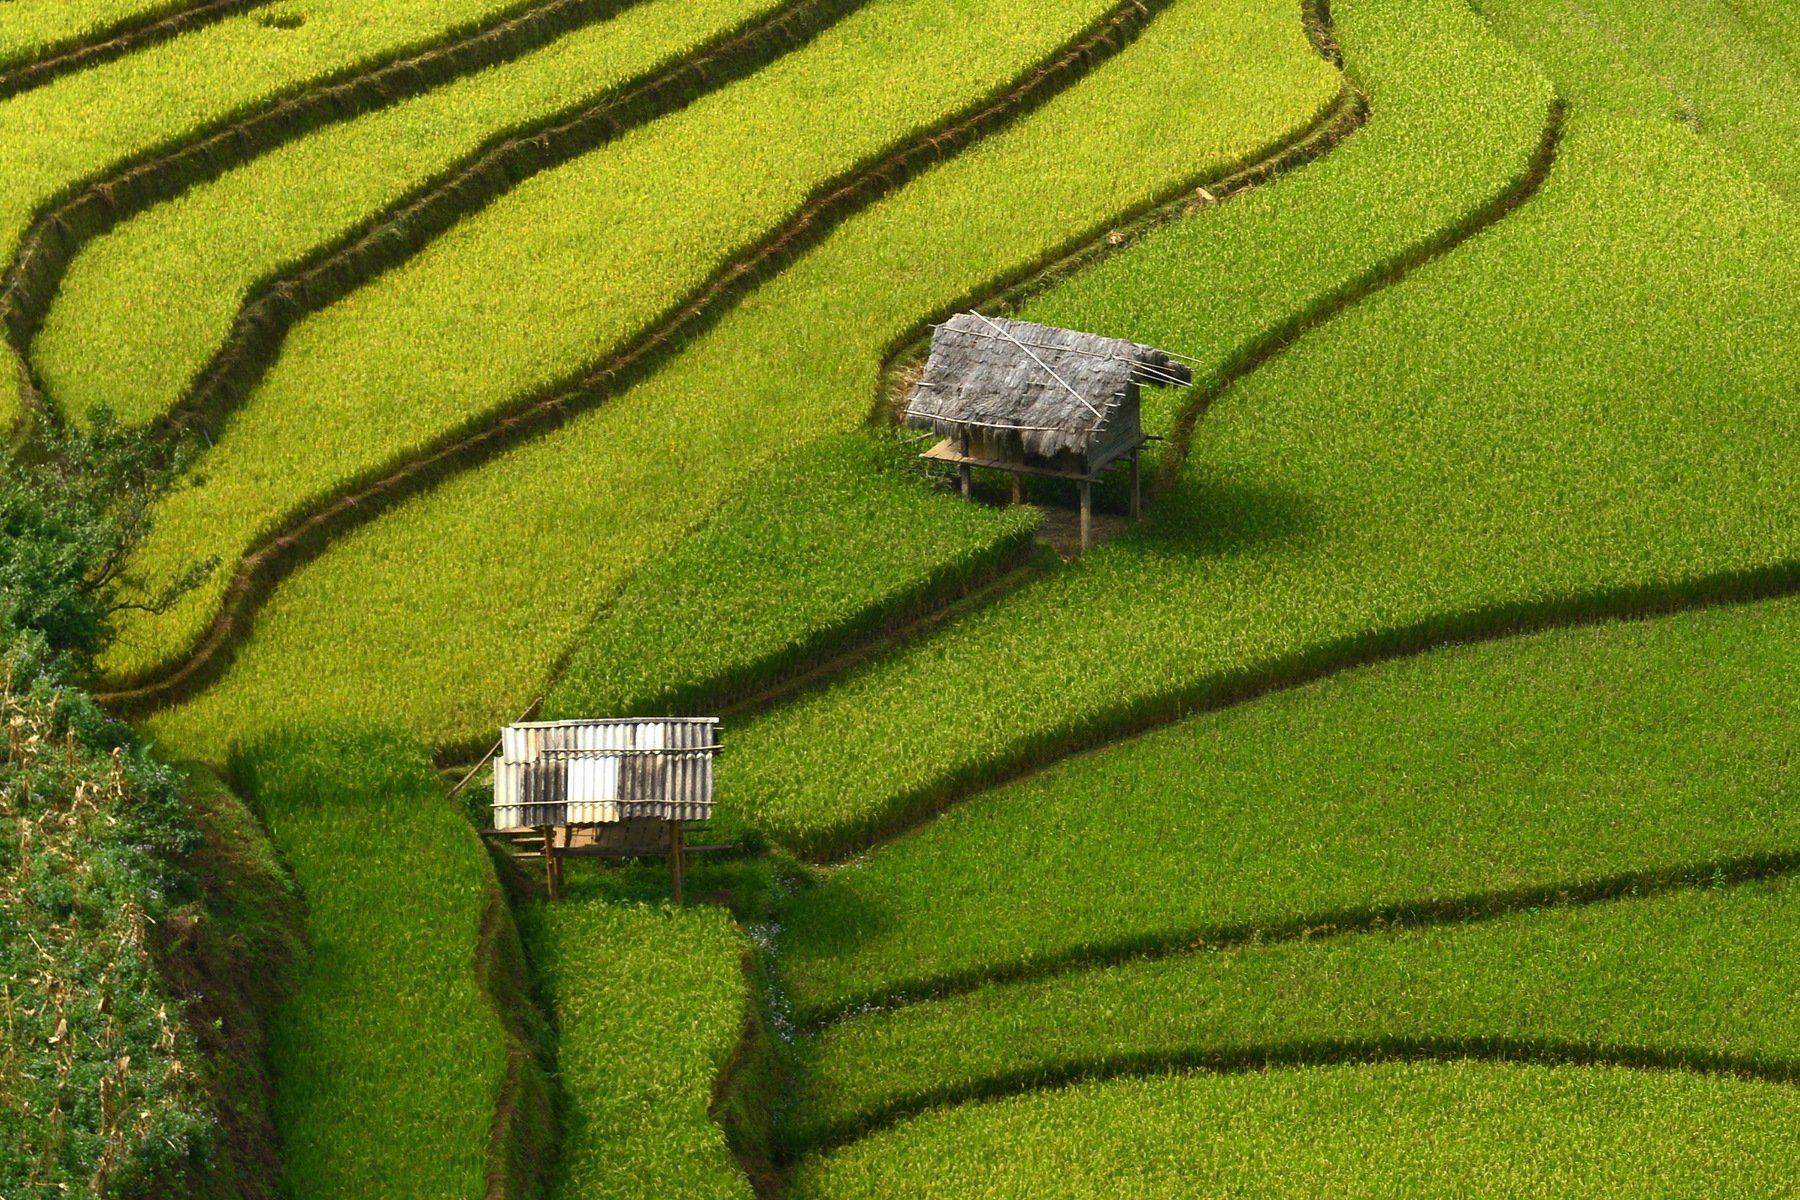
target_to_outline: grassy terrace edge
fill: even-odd
[[[815,246],[843,222],[924,171],[1035,110],[1131,44],[1175,0],[1120,0],[1104,16],[1024,77],[881,160],[818,187],[812,199],[743,258],[727,264],[616,353],[571,377],[522,397],[509,412],[492,414],[451,433],[431,452],[388,467],[345,492],[297,514],[283,530],[241,560],[215,620],[184,657],[115,683],[103,700],[123,712],[142,714],[188,699],[225,674],[236,646],[250,630],[254,612],[284,578],[319,555],[339,536],[455,474],[476,467],[512,447],[545,434],[653,374],[692,337],[704,332],[750,291]],[[1301,139],[1361,111],[1357,94],[1346,85],[1337,102]],[[1175,192],[1185,196],[1193,185],[1185,183]],[[1033,264],[1020,275],[1034,274],[1042,264]],[[1161,197],[1149,208],[1159,209],[1169,202]]]
[[[1195,1049],[1127,1055],[1058,1065],[1015,1075],[998,1075],[968,1084],[898,1101],[862,1116],[858,1121],[815,1131],[801,1143],[778,1142],[781,1163],[789,1166],[800,1156],[855,1144],[916,1116],[961,1105],[1065,1089],[1080,1084],[1186,1074],[1241,1075],[1306,1068],[1407,1063],[1480,1062],[1565,1067],[1615,1067],[1639,1072],[1672,1073],[1763,1082],[1789,1087],[1800,1085],[1800,1062],[1694,1048],[1668,1049],[1642,1045],[1547,1038],[1491,1037],[1394,1037],[1300,1040],[1220,1049]]]
[[[633,0],[522,0],[489,19],[424,49],[415,47],[372,65],[359,65],[182,136],[165,145],[123,159],[96,176],[71,183],[42,205],[23,235],[0,280],[0,327],[21,368],[25,420],[55,416],[45,402],[42,382],[31,365],[30,344],[42,324],[71,260],[84,244],[141,211],[212,179],[289,139],[421,93],[461,75],[520,56],[581,25],[611,16]]]
[[[69,73],[101,64],[225,18],[272,3],[274,0],[201,0],[175,10],[154,11],[127,18],[89,37],[49,47],[43,54],[0,71],[0,101],[48,83]]]
[[[689,55],[630,78],[603,97],[518,126],[498,130],[483,145],[343,235],[318,247],[295,266],[270,273],[253,286],[229,332],[172,410],[154,423],[164,437],[200,429],[214,438],[271,367],[292,327],[303,317],[327,307],[416,254],[458,222],[478,212],[534,175],[553,169],[749,75],[805,44],[869,0],[793,0],[720,31]]]

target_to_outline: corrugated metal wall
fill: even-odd
[[[715,718],[545,722],[508,726],[503,732],[501,754],[494,768],[495,829],[572,824],[607,824],[630,820],[702,820],[710,818],[713,800],[713,757],[718,747],[718,722]]]

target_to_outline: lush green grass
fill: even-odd
[[[1336,1067],[1237,1075],[1177,1076],[1089,1085],[932,1114],[801,1166],[790,1193],[798,1200],[846,1200],[885,1196],[1162,1198],[1239,1195],[1366,1198],[1461,1197],[1685,1197],[1700,1200],[1788,1195],[1799,1185],[1795,1131],[1800,1094],[1780,1084],[1627,1070],[1460,1062]]]
[[[1547,910],[1528,910],[1491,921],[1189,954],[976,991],[887,1013],[872,1013],[831,1028],[810,1048],[788,1133],[799,1142],[850,1132],[872,1117],[947,1098],[1164,1063],[1226,1062],[1266,1054],[1340,1053],[1334,1046],[1398,1052],[1411,1045],[1556,1048],[1626,1061],[1758,1065],[1773,1078],[1800,1069],[1800,1037],[1791,1018],[1791,998],[1800,982],[1800,888],[1792,879]]]
[[[1195,719],[987,794],[793,898],[784,917],[783,967],[803,1017],[930,985],[1141,945],[1165,946],[1230,931],[1287,927],[1331,914],[1524,891],[1800,848],[1800,769],[1786,749],[1800,741],[1800,680],[1792,664],[1800,636],[1800,602],[1785,601],[1489,643],[1385,664]]]
[[[946,598],[1026,553],[1039,515],[1031,508],[987,509],[945,493],[924,479],[913,443],[858,434],[825,439],[782,459],[725,499],[712,523],[634,576],[599,616],[545,702],[545,719],[596,714],[645,715],[698,711],[814,664],[857,638],[890,626],[933,598]]]
[[[805,438],[853,428],[867,418],[884,350],[919,321],[1078,241],[1187,177],[1224,170],[1304,126],[1333,97],[1334,77],[1313,53],[1287,0],[1234,0],[1229,4],[1183,2],[1164,15],[1133,46],[1034,115],[925,175],[854,220],[736,308],[655,378],[563,430],[455,479],[344,539],[278,589],[221,685],[155,720],[170,738],[199,748],[215,744],[220,727],[275,722],[298,707],[394,717],[438,743],[484,744],[531,700],[563,648],[575,641],[599,600],[705,520],[730,489]],[[300,662],[308,663],[306,696],[290,685]]]
[[[1800,164],[1791,150],[1800,143],[1800,81],[1791,62],[1758,39],[1757,31],[1733,12],[1742,0],[1696,0],[1676,5],[1640,0],[1478,0],[1474,5],[1500,32],[1543,66],[1570,100],[1582,108],[1601,108],[1679,121],[1734,158],[1791,202],[1800,201]]]
[[[169,496],[139,557],[142,569],[160,577],[172,564],[213,555],[233,564],[302,507],[547,389],[604,360],[733,260],[770,235],[824,183],[884,156],[1029,71],[1106,11],[1104,0],[1006,0],[972,9],[956,0],[875,0],[808,44],[754,75],[590,154],[528,180],[394,270],[293,328],[281,356],[198,468],[199,486]],[[130,677],[179,659],[209,624],[233,573],[225,569],[167,614],[130,627],[107,665]]]
[[[200,0],[11,0],[0,17],[0,71],[96,40],[122,25],[131,25],[195,6]]]
[[[1219,400],[1197,428],[1187,469],[1143,526],[1066,571],[739,733],[721,787],[778,838],[809,853],[841,852],[903,825],[974,786],[1129,726],[1154,723],[1247,686],[1454,632],[1679,593],[1720,577],[1793,570],[1800,547],[1800,482],[1784,457],[1800,433],[1789,333],[1800,318],[1800,261],[1786,251],[1800,235],[1795,213],[1675,125],[1575,114],[1555,170],[1538,198],[1485,234],[1311,334]],[[1141,266],[1167,285],[1156,258]]]
[[[304,260],[309,254],[356,231],[410,192],[447,172],[507,129],[530,125],[595,100],[634,76],[678,59],[698,45],[774,7],[777,0],[652,0],[567,35],[542,49],[354,121],[336,124],[283,145],[216,180],[143,213],[85,246],[74,260],[31,353],[49,392],[66,413],[76,417],[101,404],[128,421],[147,421],[170,409],[230,333],[241,306],[257,285]]]
[[[712,907],[671,908],[609,902],[571,874],[569,895],[556,905],[534,905],[521,911],[529,952],[557,1031],[557,1075],[565,1101],[555,1197],[577,1200],[635,1197],[750,1197],[750,1187],[726,1150],[722,1133],[708,1113],[712,1091],[744,1028],[747,988],[742,964],[746,946],[725,910]]]
[[[475,962],[479,931],[492,893],[491,865],[474,832],[444,796],[428,756],[409,738],[345,730],[271,735],[233,756],[234,773],[260,808],[307,901],[310,950],[296,997],[281,1011],[271,1036],[285,1192],[305,1197],[440,1197],[484,1194],[488,1144],[505,1066],[505,1037],[498,1013],[478,984]]]

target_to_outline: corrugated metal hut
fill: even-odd
[[[494,827],[502,835],[532,834],[539,838],[553,896],[560,878],[559,858],[670,855],[675,894],[679,901],[685,825],[709,820],[713,806],[713,761],[719,749],[719,721],[715,718],[562,720],[515,724],[503,730],[494,770]]]
[[[1129,341],[970,312],[957,315],[935,328],[925,370],[908,399],[905,421],[911,427],[935,431],[944,438],[924,456],[958,465],[966,496],[973,466],[1001,470],[1019,476],[1034,475],[1074,479],[1080,483],[1083,549],[1089,541],[1092,483],[1123,460],[1131,465],[1132,516],[1140,511],[1139,454],[1146,439],[1140,428],[1140,390],[1143,385],[1191,385],[1193,373],[1168,352]]]

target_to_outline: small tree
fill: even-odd
[[[195,564],[172,579],[150,581],[129,571],[132,554],[151,530],[151,507],[176,485],[185,457],[168,451],[147,432],[120,424],[107,413],[97,411],[86,430],[49,429],[13,461],[0,485],[0,633],[8,640],[24,631],[40,633],[52,651],[84,670],[115,636],[115,619],[125,611],[164,612],[216,568],[216,560]]]

